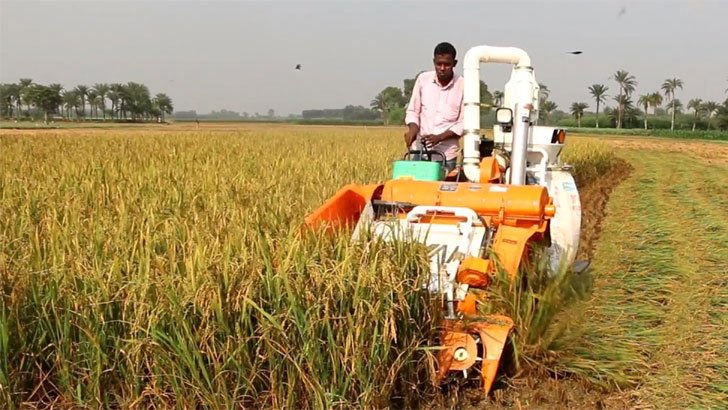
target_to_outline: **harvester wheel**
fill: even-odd
[[[450,328],[443,331],[441,340],[444,347],[440,352],[438,360],[439,367],[437,377],[439,382],[457,380],[462,384],[474,379],[478,379],[485,394],[489,393],[496,378],[500,360],[514,322],[508,317],[496,315],[492,315],[481,321],[468,323],[456,322]]]

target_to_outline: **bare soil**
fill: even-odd
[[[582,223],[580,235],[580,248],[577,256],[577,260],[591,260],[595,247],[600,235],[602,222],[606,216],[605,210],[610,194],[615,187],[629,176],[633,168],[628,162],[622,159],[618,159],[616,165],[605,175],[599,179],[590,181],[582,187],[579,187],[582,213]]]

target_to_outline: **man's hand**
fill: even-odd
[[[422,137],[422,142],[426,145],[428,149],[432,149],[436,145],[448,139],[455,138],[459,138],[459,135],[450,130],[448,130],[440,134],[434,135],[426,135]]]
[[[444,140],[444,138],[440,135],[433,135],[432,134],[428,135],[422,136],[422,141],[427,149],[431,149],[438,144]]]
[[[419,131],[419,127],[415,124],[408,124],[408,129],[404,134],[404,140],[408,149],[412,144],[416,138],[417,134]]]
[[[410,147],[416,137],[416,132],[414,133],[411,131],[409,130],[404,133],[404,140],[407,147]]]

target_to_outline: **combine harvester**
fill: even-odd
[[[305,219],[308,226],[353,229],[352,240],[360,238],[365,232],[388,240],[416,240],[428,246],[430,259],[429,290],[442,295],[444,319],[440,342],[438,377],[441,382],[449,376],[481,379],[483,390],[488,394],[495,379],[504,346],[514,326],[513,319],[500,315],[487,315],[477,312],[478,298],[473,289],[484,295],[498,271],[506,272],[511,281],[519,277],[519,268],[529,262],[530,248],[537,243],[546,245],[550,260],[549,275],[558,274],[560,266],[572,266],[578,249],[581,220],[580,198],[568,165],[562,164],[559,157],[565,142],[565,131],[537,125],[539,88],[529,56],[521,49],[510,47],[477,46],[468,50],[464,58],[464,126],[462,166],[445,176],[441,163],[428,151],[422,161],[401,160],[394,163],[392,179],[382,184],[347,185]],[[513,65],[511,76],[505,87],[503,104],[496,111],[493,140],[480,136],[480,63],[501,63]]]

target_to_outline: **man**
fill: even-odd
[[[463,77],[454,73],[454,68],[457,64],[455,47],[449,43],[444,42],[435,46],[433,63],[435,70],[422,73],[417,77],[407,109],[405,119],[408,129],[404,135],[405,142],[408,148],[416,150],[424,144],[428,150],[435,150],[443,153],[446,158],[445,168],[448,173],[455,168],[459,149],[459,140],[463,133]],[[440,162],[439,156],[434,155],[432,159]]]

